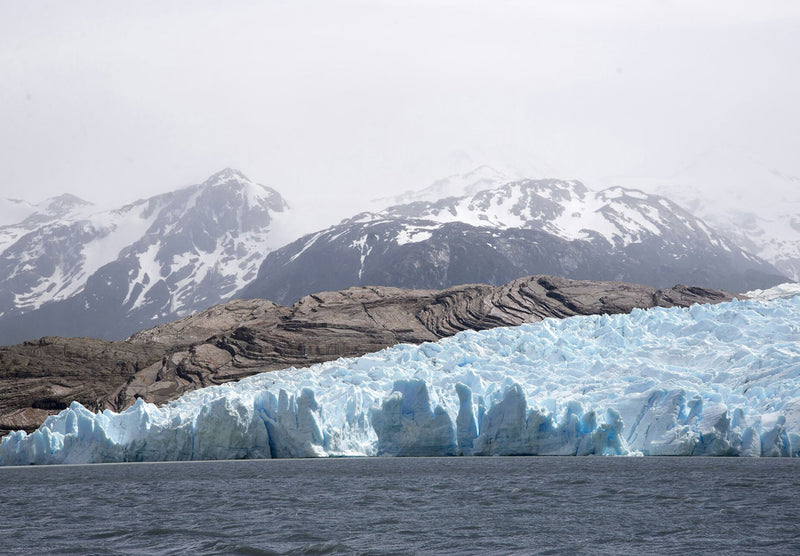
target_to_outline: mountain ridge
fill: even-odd
[[[418,288],[441,288],[472,281],[500,284],[522,275],[541,273],[585,280],[618,280],[664,287],[677,283],[692,283],[736,292],[772,286],[787,280],[766,262],[751,255],[715,232],[698,219],[665,198],[619,187],[592,192],[579,181],[547,180],[519,180],[469,196],[450,197],[433,202],[419,201],[390,207],[379,212],[363,212],[332,227],[305,236],[268,254],[255,280],[236,295],[243,298],[260,297],[286,304],[314,291],[339,289],[357,284]]]
[[[78,335],[107,337],[123,337],[150,324],[176,318],[218,303],[240,289],[253,278],[267,251],[274,247],[269,239],[274,215],[288,210],[288,206],[277,191],[251,181],[240,172],[229,168],[216,173],[199,185],[190,186],[130,203],[120,208],[61,220],[55,218],[21,235],[0,254],[0,341],[5,344],[46,335]]]

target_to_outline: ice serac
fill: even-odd
[[[139,401],[125,412],[92,413],[76,402],[32,433],[12,432],[0,443],[0,463],[10,465],[91,462],[326,456],[559,455],[799,456],[800,452],[800,295],[785,299],[735,301],[687,308],[635,309],[631,314],[578,316],[479,332],[466,331],[434,343],[395,346],[373,354],[252,376],[240,381],[193,391],[162,407]]]
[[[378,437],[377,451],[378,455],[404,456],[442,456],[455,455],[456,437],[452,421],[446,411],[439,404],[432,410],[427,385],[423,380],[396,380],[392,393],[372,415],[372,425]]]

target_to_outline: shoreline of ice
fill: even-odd
[[[787,299],[753,300],[670,309],[635,310],[629,315],[577,317],[478,332],[468,331],[435,343],[395,346],[367,356],[252,376],[241,381],[194,391],[160,408],[140,401],[124,412],[91,413],[77,403],[46,421],[35,433],[12,432],[0,443],[0,465],[103,462],[341,456],[542,455],[694,455],[797,456],[800,449],[800,295]]]

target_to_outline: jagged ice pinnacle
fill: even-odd
[[[468,331],[435,343],[400,345],[366,356],[257,375],[241,381],[194,391],[160,408],[140,401],[122,413],[106,411],[95,415],[77,403],[46,421],[35,433],[13,432],[0,443],[0,463],[7,465],[94,462],[369,455],[418,456],[469,455],[700,455],[797,456],[800,449],[800,297],[767,301],[744,301],[670,309],[635,310],[629,315],[576,317],[479,332]]]

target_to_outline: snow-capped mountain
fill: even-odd
[[[0,198],[0,227],[4,228],[14,224],[30,227],[35,224],[75,215],[81,212],[86,213],[86,209],[91,208],[92,204],[71,194],[64,194],[33,204],[21,199],[11,198]]]
[[[306,236],[268,255],[255,281],[243,290],[241,297],[264,297],[280,303],[290,303],[305,294],[355,285],[386,285],[417,288],[441,288],[462,283],[503,283],[525,274],[545,273],[577,279],[629,281],[663,288],[681,283],[725,289],[736,292],[775,285],[786,280],[775,268],[744,251],[666,198],[618,187],[593,192],[579,181],[545,180],[520,180],[471,195],[397,205],[376,213],[363,213],[330,228]]]
[[[576,180],[566,181],[550,179],[546,180],[524,180],[508,183],[492,190],[457,198],[449,198],[434,202],[391,207],[374,217],[413,217],[440,223],[463,222],[477,227],[486,226],[498,229],[520,228],[539,229],[566,240],[583,240],[602,239],[613,246],[622,247],[642,241],[649,235],[675,235],[675,240],[690,235],[702,237],[715,247],[730,250],[733,246],[718,236],[701,221],[691,218],[678,206],[666,199],[633,190],[616,187],[594,192]]]
[[[722,146],[704,152],[667,179],[652,180],[651,190],[656,190],[674,200],[742,247],[774,265],[783,275],[800,282],[800,177],[753,157],[747,150],[730,146]]]
[[[274,216],[288,207],[277,191],[253,182],[236,170],[225,169],[203,183],[132,203],[116,210],[88,214],[67,212],[66,216],[43,219],[41,225],[30,225],[35,213],[16,226],[3,227],[11,234],[23,230],[0,254],[0,341],[6,343],[50,335],[88,335],[105,338],[120,338],[149,325],[189,314],[224,300],[254,278],[267,251],[275,246],[269,237]]]
[[[449,197],[458,197],[468,195],[473,195],[481,191],[492,189],[521,177],[512,171],[501,171],[487,165],[481,165],[467,172],[455,174],[436,180],[430,185],[420,190],[410,190],[393,197],[375,199],[374,204],[380,204],[382,208],[389,205],[394,205],[420,201],[436,201]]]
[[[0,253],[24,235],[48,223],[61,219],[72,219],[87,215],[92,211],[93,205],[71,194],[63,194],[36,204],[29,203],[23,200],[6,198],[0,199]]]
[[[15,223],[20,222],[36,211],[35,205],[24,200],[11,198],[0,198],[0,226],[4,226]]]

